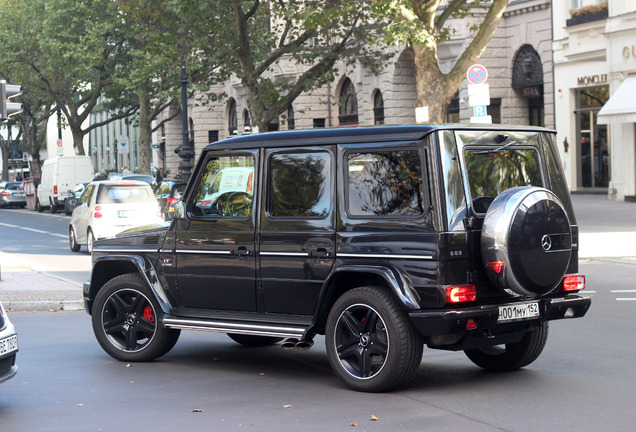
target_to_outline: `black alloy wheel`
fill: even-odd
[[[110,280],[98,293],[95,299],[92,314],[93,329],[99,343],[108,354],[116,359],[123,361],[151,361],[167,353],[177,342],[180,331],[163,327],[160,322],[160,309],[152,293],[147,287],[140,276],[136,274],[125,274]]]
[[[327,354],[332,368],[350,387],[360,391],[377,392],[386,391],[405,384],[412,379],[421,361],[423,342],[406,315],[392,295],[383,287],[365,287],[352,290],[344,294],[336,301],[327,320],[326,333]]]

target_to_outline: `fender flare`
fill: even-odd
[[[152,292],[157,300],[164,314],[173,314],[172,308],[165,291],[158,277],[155,269],[151,262],[142,256],[120,255],[105,255],[96,259],[93,265],[93,269],[91,273],[90,288],[90,292],[96,292],[93,284],[99,285],[100,289],[107,281],[102,281],[96,276],[105,266],[115,264],[118,262],[125,262],[134,266],[139,274]],[[85,296],[89,297],[90,293],[85,293]]]

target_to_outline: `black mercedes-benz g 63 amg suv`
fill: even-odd
[[[231,138],[208,145],[204,149],[169,226],[128,232],[94,243],[92,279],[84,286],[85,305],[99,343],[110,356],[123,361],[149,361],[165,354],[176,344],[181,328],[227,333],[233,340],[246,345],[270,345],[286,339],[282,348],[310,348],[316,335],[325,335],[327,355],[334,372],[352,388],[365,391],[385,391],[411,380],[421,362],[423,347],[462,351],[478,366],[495,371],[525,367],[540,355],[547,341],[549,320],[583,317],[592,301],[577,293],[586,286],[584,276],[578,274],[578,228],[554,140],[554,132],[543,128],[457,125],[323,129],[267,133]]]

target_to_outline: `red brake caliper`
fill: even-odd
[[[149,322],[154,324],[155,320],[153,309],[148,305],[144,307],[143,312],[143,318]],[[145,338],[150,338],[151,334],[145,333]]]

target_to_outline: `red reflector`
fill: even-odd
[[[570,291],[577,291],[585,289],[585,275],[569,275],[563,278],[563,290],[567,292]]]
[[[98,212],[95,212],[94,214],[94,218],[98,218],[97,219],[102,217],[103,216],[102,213]]]
[[[477,322],[473,319],[469,319],[467,322],[466,326],[466,330],[471,330],[477,328]]]
[[[487,264],[487,268],[492,271],[493,271],[497,274],[500,274],[503,270],[505,266],[504,262],[500,261],[502,260],[498,260]]]
[[[472,301],[476,301],[476,290],[474,285],[464,285],[460,286],[446,286],[446,299],[447,303],[459,303]]]

